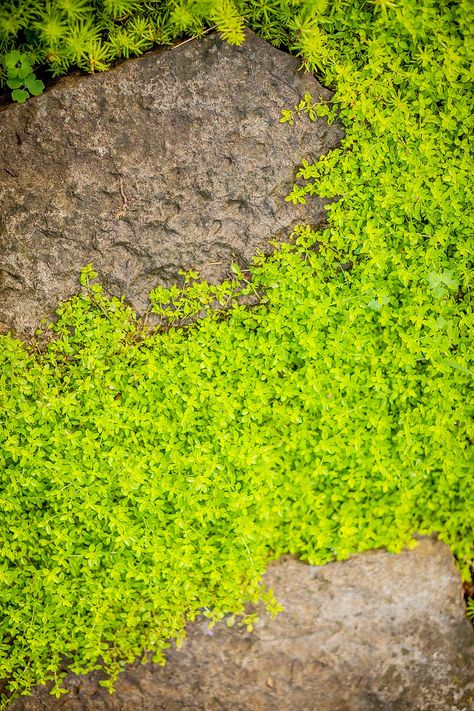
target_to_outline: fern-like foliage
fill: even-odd
[[[467,602],[466,609],[466,613],[468,617],[473,623],[474,625],[474,598],[470,598]]]
[[[7,0],[0,9],[0,68],[6,54],[13,49],[19,49],[30,56],[36,66],[43,65],[54,77],[66,73],[74,66],[90,72],[106,70],[113,60],[138,55],[154,46],[170,44],[183,37],[200,36],[207,28],[214,27],[228,44],[239,45],[245,40],[244,27],[248,26],[277,47],[287,46],[302,58],[302,65],[308,70],[321,70],[331,59],[340,33],[344,32],[355,14],[362,12],[369,16],[378,12],[388,12],[383,5],[370,5],[367,10],[361,0],[357,0],[346,7],[341,0],[329,3],[325,0]],[[354,36],[354,56],[360,49],[360,42]],[[0,70],[0,84],[4,81],[5,71]]]
[[[240,45],[245,41],[244,26],[244,20],[239,14],[234,4],[229,0],[220,0],[213,3],[211,13],[211,19],[216,26],[223,39],[232,45]]]

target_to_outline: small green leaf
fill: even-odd
[[[5,56],[5,65],[8,70],[16,68],[16,65],[20,62],[22,54],[17,50],[13,50]]]
[[[9,88],[12,89],[17,89],[21,87],[23,83],[19,80],[15,78],[16,79],[8,79],[6,83]]]
[[[18,68],[15,67],[13,68],[8,69],[7,76],[8,79],[13,79],[18,78],[19,74],[19,72]]]
[[[238,279],[242,280],[243,278],[243,274],[241,270],[237,264],[236,263],[232,263],[231,266],[231,270],[235,275]]]
[[[430,272],[427,277],[427,279],[430,289],[434,289],[438,287],[442,282],[442,275],[435,272]]]
[[[287,122],[291,125],[293,125],[294,119],[294,113],[293,111],[284,109],[283,111],[282,109],[282,115],[280,119],[280,123],[284,123]]]
[[[25,102],[29,97],[29,93],[23,89],[15,89],[12,93],[12,100],[16,102],[21,103]]]
[[[38,96],[43,92],[45,87],[43,82],[35,77],[33,73],[26,77],[25,82],[24,81],[25,86],[28,90],[33,96]]]
[[[368,308],[372,310],[376,311],[380,310],[381,306],[381,305],[378,300],[374,299],[372,299],[367,305]]]
[[[17,73],[18,78],[24,80],[27,76],[33,72],[33,68],[29,62],[25,61],[24,63],[23,61],[21,67],[18,68]]]
[[[459,283],[454,277],[451,271],[444,270],[442,276],[444,284],[449,288],[447,289],[449,289],[453,291],[457,290]]]

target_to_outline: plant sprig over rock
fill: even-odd
[[[90,671],[101,657],[113,680],[122,665],[146,649],[161,654],[169,637],[181,637],[184,621],[203,611],[216,620],[226,612],[243,613],[245,601],[265,596],[259,582],[268,560],[288,551],[317,564],[383,545],[395,552],[411,542],[413,533],[436,532],[454,551],[465,578],[472,555],[472,372],[472,202],[469,186],[471,117],[468,69],[473,55],[467,38],[472,21],[470,4],[400,1],[396,3],[242,3],[239,7],[250,23],[273,39],[294,32],[294,50],[336,90],[334,102],[347,134],[342,146],[315,164],[302,163],[299,197],[309,201],[312,194],[340,197],[328,207],[329,228],[317,235],[302,227],[291,244],[281,245],[270,259],[256,258],[250,282],[261,300],[253,309],[230,303],[225,318],[212,308],[199,324],[147,335],[124,302],[104,296],[89,267],[83,274],[83,292],[61,307],[54,340],[43,354],[32,352],[9,335],[0,337],[1,612],[0,676],[10,679],[9,693],[21,693],[55,675],[62,656],[68,658],[74,671]],[[154,291],[154,306],[165,317],[193,315],[215,298],[232,299],[239,289],[233,283],[217,294],[190,277],[183,293]],[[75,0],[74,22],[87,22],[90,6]],[[127,22],[142,16],[148,5],[132,2]],[[100,18],[112,16],[119,3],[101,4]],[[181,32],[192,28],[184,19],[185,5],[174,6],[181,12]],[[171,18],[163,11],[160,28],[172,28]],[[24,17],[33,17],[33,6],[25,4]]]

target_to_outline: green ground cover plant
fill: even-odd
[[[268,259],[257,256],[248,277],[235,268],[235,278],[215,289],[189,275],[183,288],[153,290],[150,303],[164,321],[160,330],[148,333],[125,302],[105,295],[90,265],[82,271],[82,292],[60,307],[49,345],[40,351],[6,335],[0,337],[0,475],[1,479],[0,676],[9,680],[4,695],[27,693],[33,684],[55,679],[54,693],[61,694],[59,664],[66,657],[73,671],[86,673],[102,661],[110,674],[109,687],[124,664],[149,649],[159,661],[169,638],[182,639],[184,622],[203,612],[212,622],[231,612],[251,628],[255,617],[244,615],[245,602],[263,600],[271,611],[278,607],[259,581],[268,561],[288,551],[316,565],[382,546],[394,552],[414,543],[413,534],[434,532],[451,547],[467,580],[473,551],[472,301],[473,207],[469,181],[472,168],[471,78],[473,17],[471,3],[430,1],[279,2],[263,1],[219,5],[232,24],[237,16],[273,42],[286,42],[335,94],[331,107],[303,97],[301,107],[283,107],[282,121],[310,120],[309,111],[342,121],[347,134],[341,146],[315,164],[303,161],[289,200],[304,202],[316,195],[339,198],[328,206],[328,228],[317,234],[304,225]],[[4,37],[25,35],[35,12],[50,13],[50,40],[61,44],[73,26],[90,27],[98,17],[120,17],[119,28],[147,17],[164,31],[195,32],[216,21],[216,5],[151,3],[110,0],[100,5],[77,0],[23,4],[8,27],[3,13],[0,25],[5,49],[13,50]],[[250,309],[238,303],[240,293],[258,294],[258,304]],[[189,316],[206,313],[198,323],[178,328]],[[112,40],[99,36],[94,41],[99,49]],[[226,307],[222,313],[210,307],[216,300]]]
[[[13,50],[5,56],[4,61],[6,72],[6,84],[12,90],[11,99],[21,104],[31,96],[36,96],[42,93],[44,89],[44,84],[41,80],[37,79],[27,56],[17,50]]]

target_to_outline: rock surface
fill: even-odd
[[[293,127],[279,123],[282,108],[294,106],[308,90],[315,98],[332,96],[312,75],[297,73],[299,61],[248,32],[243,47],[230,47],[214,35],[126,62],[108,72],[87,77],[75,76],[62,79],[44,94],[21,105],[11,105],[0,113],[0,322],[20,335],[31,333],[44,315],[52,316],[59,301],[77,292],[80,269],[92,261],[108,291],[117,295],[124,294],[140,313],[146,309],[149,291],[157,284],[180,283],[179,269],[199,268],[203,277],[216,281],[226,276],[233,260],[245,266],[258,249],[268,251],[271,237],[286,237],[297,222],[321,225],[325,215],[322,200],[295,207],[283,200],[293,184],[295,168],[303,158],[315,159],[338,144],[343,130],[320,119],[313,125],[308,119],[296,121]]]
[[[134,665],[120,676],[114,696],[98,686],[99,672],[80,677],[70,675],[64,684],[72,693],[57,700],[39,686],[30,697],[11,704],[11,711],[259,711],[469,711],[474,705],[474,634],[464,614],[461,582],[447,546],[424,538],[416,549],[395,556],[383,551],[371,552],[321,567],[310,566],[288,557],[271,565],[266,577],[286,611],[272,620],[264,615],[253,634],[221,623],[210,633],[204,621],[193,622],[183,648],[169,652],[167,666]]]

